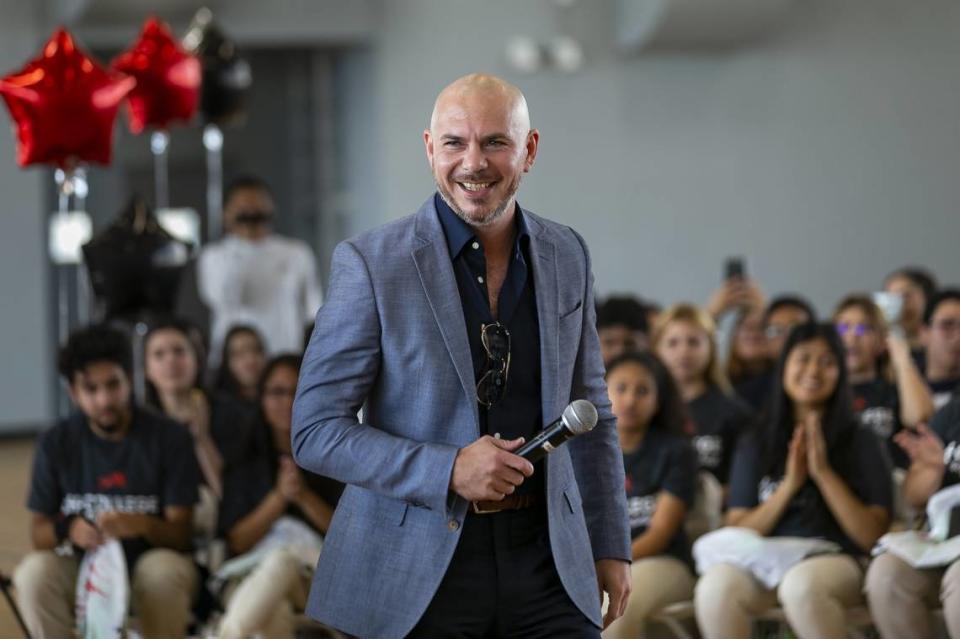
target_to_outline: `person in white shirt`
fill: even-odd
[[[233,182],[226,191],[224,205],[225,238],[204,247],[200,255],[198,269],[198,287],[201,298],[211,309],[211,353],[216,357],[227,331],[235,324],[247,324],[255,326],[264,338],[269,353],[298,352],[303,348],[304,330],[312,321],[322,299],[314,255],[310,247],[304,242],[273,233],[274,203],[267,184],[257,177],[243,177]]]

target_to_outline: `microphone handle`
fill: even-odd
[[[533,463],[535,463],[551,452],[557,447],[574,435],[567,429],[562,420],[559,420],[552,425],[536,434],[532,439],[514,453],[524,458]]]

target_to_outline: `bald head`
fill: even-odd
[[[539,133],[531,128],[526,101],[519,89],[499,78],[481,74],[472,74],[458,79],[444,89],[436,100],[429,128],[423,135],[427,157],[440,195],[455,213],[474,228],[490,228],[500,224],[506,229],[513,219],[515,196],[523,175],[533,167],[537,152]]]
[[[481,104],[489,108],[502,109],[509,113],[511,132],[518,132],[524,136],[530,129],[530,118],[526,100],[522,92],[514,85],[498,77],[486,74],[474,73],[459,78],[443,89],[436,99],[430,121],[430,130],[435,132],[438,120],[449,109],[462,110],[469,105]]]

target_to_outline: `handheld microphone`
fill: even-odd
[[[536,434],[531,440],[514,453],[533,463],[537,462],[560,445],[572,437],[586,433],[594,428],[598,420],[598,414],[594,405],[587,400],[580,399],[570,403],[564,411],[561,417]]]

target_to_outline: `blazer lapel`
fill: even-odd
[[[531,216],[524,213],[528,226],[531,230],[530,248],[533,271],[541,349],[541,386],[542,414],[543,423],[547,424],[560,415],[553,414],[557,409],[557,381],[559,373],[559,285],[555,246],[553,242],[548,239],[545,228]]]
[[[466,332],[465,320],[458,287],[445,237],[431,198],[420,210],[415,218],[416,234],[425,243],[411,252],[422,285],[446,347],[449,353],[468,401],[472,408],[476,423],[480,424],[476,398],[475,379],[472,356]]]

